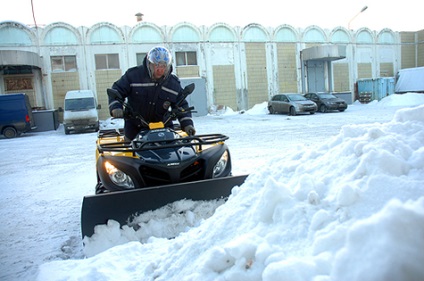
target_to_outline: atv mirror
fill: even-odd
[[[107,95],[113,100],[123,101],[123,97],[122,96],[116,89],[108,88],[107,91]]]
[[[183,91],[181,92],[181,96],[177,103],[177,106],[180,106],[182,102],[186,99],[187,96],[193,92],[195,88],[195,84],[193,83],[190,84],[184,87]]]
[[[185,87],[183,90],[183,95],[187,96],[193,92],[195,88],[195,84],[193,83],[190,84],[186,86]]]

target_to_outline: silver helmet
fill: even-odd
[[[172,63],[172,56],[170,52],[167,48],[159,46],[153,48],[148,52],[147,57],[147,61],[149,73],[149,74],[151,78],[154,71],[154,66],[157,65],[162,65],[167,68],[166,69],[164,76],[168,76]]]

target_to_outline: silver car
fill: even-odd
[[[305,98],[303,95],[295,93],[289,93],[285,94],[280,94],[274,95],[268,103],[268,109],[270,114],[281,113],[286,113],[293,116],[302,113],[308,113],[313,114],[317,111],[317,107],[316,103]]]

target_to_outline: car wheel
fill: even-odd
[[[275,111],[272,106],[269,106],[268,109],[270,114],[275,114]]]
[[[314,111],[310,112],[311,115],[316,113],[314,112],[316,111]]]
[[[326,113],[327,111],[327,107],[323,104],[322,104],[319,109],[320,109],[321,114],[322,113]]]
[[[4,129],[3,134],[6,138],[13,138],[17,136],[18,135],[16,129],[12,127],[8,127]]]
[[[344,109],[339,109],[340,112],[344,112],[346,110]]]
[[[296,115],[296,109],[293,107],[291,107],[289,113],[289,115],[294,116]]]

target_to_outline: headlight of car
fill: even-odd
[[[111,180],[115,185],[125,188],[130,189],[134,188],[134,185],[132,180],[130,176],[129,176],[125,173],[117,168],[112,164],[110,162],[106,161],[104,165],[105,169]]]
[[[228,152],[229,151],[225,150],[218,162],[215,165],[213,169],[213,177],[216,178],[222,176],[222,175],[224,172],[228,163],[229,157]]]

